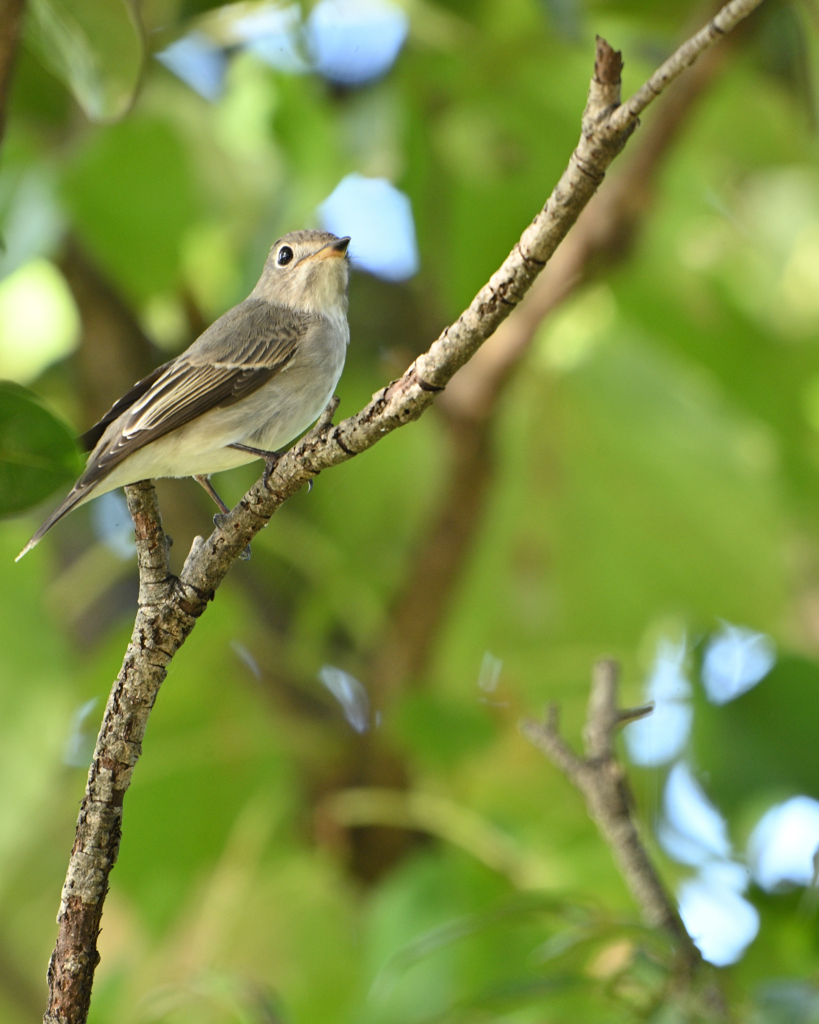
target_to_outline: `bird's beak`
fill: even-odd
[[[326,245],[307,258],[321,260],[331,258],[344,258],[350,241],[350,237],[346,236]]]

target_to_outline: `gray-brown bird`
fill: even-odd
[[[262,457],[272,467],[279,451],[316,420],[331,398],[343,368],[349,337],[347,318],[348,239],[325,232],[304,230],[285,235],[272,246],[260,279],[248,298],[222,316],[184,352],[134,385],[81,439],[90,453],[86,468],[62,503],[56,508],[16,558],[21,559],[57,521],[74,508],[103,493],[142,479],[193,476],[205,487],[223,511],[228,511],[209,483],[209,475]]]

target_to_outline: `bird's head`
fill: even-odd
[[[347,251],[349,237],[340,238],[328,232],[312,230],[289,232],[273,244],[261,277],[251,296],[299,310],[333,316],[346,315],[349,266]]]

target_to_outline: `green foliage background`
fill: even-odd
[[[690,760],[742,855],[749,831],[770,802],[801,792],[819,798],[819,346],[819,189],[814,81],[818,51],[809,8],[769,1],[738,38],[662,169],[656,200],[629,255],[549,318],[503,399],[494,424],[493,482],[479,532],[423,674],[387,700],[372,667],[389,634],[389,614],[439,506],[449,464],[449,433],[434,412],[299,493],[255,540],[252,562],[238,564],[175,662],[158,701],[126,805],[123,843],[104,917],[92,1022],[398,1024],[421,1022],[678,1021],[703,1013],[667,991],[670,954],[663,938],[647,932],[578,796],[516,732],[517,718],[559,700],[568,737],[578,739],[592,660],[607,652],[623,661],[626,701],[637,702],[661,640],[691,637],[693,679],[697,646],[725,620],[770,634],[782,654],[774,674],[746,699],[721,709],[698,699]],[[355,411],[469,302],[546,198],[576,142],[597,31],[624,53],[627,93],[708,13],[700,4],[638,0],[407,0],[411,36],[391,73],[371,86],[348,91],[270,69],[247,52],[231,55],[225,97],[210,105],[149,57],[196,22],[208,4],[149,0],[139,33],[120,0],[85,5],[33,2],[10,108],[0,174],[4,275],[35,258],[52,259],[70,280],[71,252],[82,250],[156,344],[150,353],[120,341],[99,385],[80,348],[25,379],[45,406],[80,433],[141,372],[167,358],[252,287],[272,239],[315,220],[315,210],[348,171],[387,176],[411,197],[422,259],[418,276],[400,287],[355,274],[351,288],[352,346],[340,388],[342,416]],[[41,1014],[54,920],[94,733],[131,630],[136,567],[95,540],[90,508],[79,510],[18,566],[12,561],[49,506],[0,524],[0,1017],[11,1024]],[[737,1020],[819,1021],[815,903],[800,891],[769,896],[750,886],[762,928],[742,961],[719,974]],[[419,795],[412,833],[344,829],[337,795],[364,780]],[[212,509],[192,482],[163,482],[159,493],[178,568],[194,534],[208,531]],[[373,693],[380,724],[360,738],[316,679],[325,663],[350,671]],[[662,772],[634,773],[647,834],[660,811]],[[37,500],[77,469],[57,425],[48,480]],[[486,651],[503,661],[498,691],[487,701],[477,682]],[[216,482],[232,502],[255,478],[255,465]],[[0,335],[0,376],[9,358],[27,338]],[[654,851],[672,889],[687,871]],[[0,421],[0,456],[13,449],[13,431]],[[379,870],[366,870],[368,844],[382,851]],[[71,64],[72,45],[94,60]]]

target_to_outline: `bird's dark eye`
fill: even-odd
[[[294,256],[292,248],[286,245],[284,245],[279,249],[276,261],[278,266],[285,266],[293,260]]]

